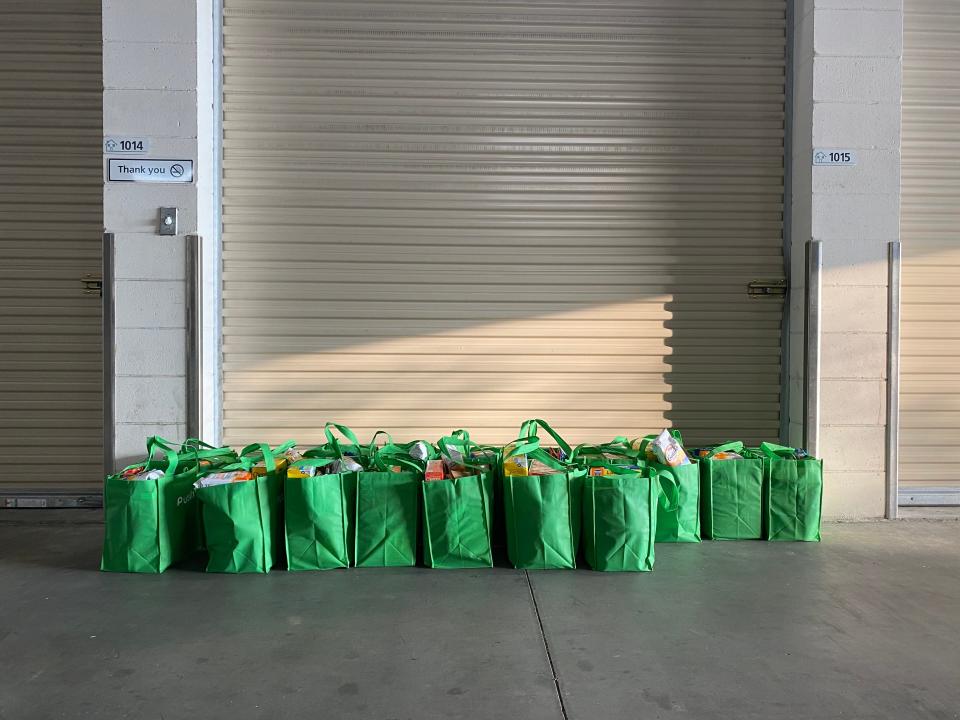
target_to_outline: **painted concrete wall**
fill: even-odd
[[[883,513],[883,490],[886,244],[899,236],[899,136],[902,29],[902,0],[798,0],[795,5],[792,198],[791,240],[793,261],[789,412],[791,441],[802,443],[803,247],[810,237],[824,242],[821,450],[828,468],[825,510],[829,517],[876,517]],[[151,136],[154,157],[195,159],[197,182],[189,186],[104,185],[105,227],[116,234],[117,351],[115,444],[118,462],[141,455],[144,437],[154,433],[181,438],[185,432],[185,389],[184,235],[197,232],[205,238],[205,297],[213,298],[217,283],[218,255],[214,243],[217,203],[215,141],[218,132],[215,75],[219,56],[214,37],[214,0],[104,0],[104,133]],[[860,163],[852,168],[811,168],[812,147],[855,147]],[[155,234],[157,208],[167,205],[180,207],[180,237],[163,239]],[[204,319],[204,357],[216,358],[219,328],[215,302],[208,302]],[[204,404],[204,437],[216,439],[215,402]],[[206,364],[207,400],[216,396],[212,361]]]
[[[880,517],[884,508],[884,479],[887,244],[899,239],[900,149],[900,111],[903,13],[901,0],[808,0],[797,4],[794,44],[794,94],[792,246],[793,318],[803,318],[804,243],[811,238],[823,242],[822,327],[820,453],[827,469],[824,509],[828,517]],[[803,323],[795,322],[791,328],[791,442],[801,443]],[[855,149],[859,163],[853,167],[812,167],[811,153],[814,147]]]
[[[156,185],[104,182],[104,223],[106,231],[115,233],[116,365],[115,388],[115,454],[118,464],[143,455],[145,437],[152,434],[181,439],[185,432],[185,324],[185,235],[198,231],[198,189],[209,194],[209,168],[195,166],[195,185]],[[197,0],[103,0],[104,135],[148,136],[153,143],[149,157],[198,160]],[[179,207],[179,237],[161,237],[156,234],[158,207]],[[212,34],[209,23],[203,32]]]

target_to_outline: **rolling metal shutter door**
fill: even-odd
[[[774,0],[648,0],[587,5],[571,2],[315,2],[226,0],[224,26],[223,380],[225,441],[320,440],[323,420],[343,421],[364,435],[383,427],[402,437],[433,437],[466,426],[479,441],[507,442],[525,417],[546,417],[575,443],[678,426],[692,442],[738,438],[751,441],[778,438],[782,300],[749,300],[745,287],[753,279],[782,279],[785,5]]]
[[[901,230],[903,254],[901,303],[901,420],[900,479],[905,482],[960,484],[960,470],[950,456],[960,433],[960,4],[954,1],[906,0],[905,11],[902,141],[902,199]]]
[[[99,297],[84,295],[81,277],[101,273],[102,201],[102,69],[100,0],[8,0],[0,6],[0,265],[5,275],[0,292],[0,490],[15,488],[96,488],[102,481],[102,395],[101,306]]]

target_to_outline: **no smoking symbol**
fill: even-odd
[[[172,177],[182,177],[184,173],[184,166],[178,163],[174,164],[170,167],[170,172]]]

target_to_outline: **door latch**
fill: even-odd
[[[784,278],[783,280],[756,280],[749,282],[747,290],[748,294],[751,298],[774,297],[785,297],[787,290],[787,282]]]
[[[103,287],[102,276],[91,274],[86,274],[79,280],[83,286],[83,295],[96,296],[102,297],[102,291]]]

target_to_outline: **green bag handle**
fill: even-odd
[[[473,462],[470,454],[472,447],[483,451],[482,447],[468,439],[464,440],[457,436],[453,435],[439,438],[437,445],[440,450],[441,455],[449,458],[453,457],[450,451],[450,447],[457,447],[461,448],[461,460],[459,464],[479,471],[483,471],[484,465],[479,463]],[[456,433],[465,431],[453,431]]]
[[[540,447],[539,437],[535,436],[531,436],[514,441],[514,446],[505,451],[500,453],[500,464],[511,457],[519,455],[528,455],[547,466],[560,472],[567,472],[575,469],[569,464],[558,460],[549,454]]]
[[[390,471],[390,465],[398,465],[410,471],[420,474],[425,473],[425,465],[410,456],[407,450],[398,445],[392,444],[383,446],[376,451],[373,456],[373,462],[375,467],[381,471]]]
[[[572,452],[571,446],[545,421],[541,419],[532,419],[524,422],[521,427],[520,435],[527,437],[534,437],[538,436],[538,427],[544,429],[557,443],[567,456],[569,458]]]
[[[148,457],[151,455],[154,448],[159,448],[167,450],[172,450],[180,445],[179,443],[155,435],[148,437],[146,444]]]
[[[267,443],[255,443],[242,448],[240,455],[240,462],[243,464],[246,460],[249,464],[248,470],[256,463],[256,452],[258,450],[264,461],[266,469],[268,473],[276,471],[276,459],[274,454]]]
[[[659,486],[659,496],[658,500],[663,508],[666,512],[675,512],[679,509],[680,503],[680,485],[679,480],[676,476],[674,469],[669,466],[663,466],[654,470],[656,479]],[[670,487],[670,496],[664,486],[664,479]]]
[[[572,464],[582,456],[587,454],[596,456],[601,459],[605,459],[606,454],[616,454],[624,458],[633,459],[637,458],[638,452],[628,447],[622,445],[615,440],[615,442],[598,445],[582,444],[575,447],[570,454],[569,460]]]
[[[770,459],[796,459],[796,449],[790,447],[768,442],[763,442],[760,446],[760,451]]]
[[[175,475],[180,459],[177,453],[168,449],[163,449],[167,459],[167,468],[165,472],[166,477],[172,477]]]
[[[338,430],[342,436],[358,447],[361,445],[354,432],[347,426],[335,423],[329,422],[325,426],[324,431],[328,441],[332,442],[334,439],[332,429]]]
[[[325,444],[306,450],[303,454],[304,458],[342,458],[343,456],[339,442],[335,439]]]
[[[180,447],[179,455],[198,460],[235,455],[234,451],[228,446],[216,447],[196,438],[188,438],[182,443],[177,443],[158,436],[151,436],[147,441],[148,456],[152,455],[153,449],[156,448],[173,451],[175,447]]]
[[[377,450],[377,439],[380,435],[384,435],[387,440],[384,446],[393,445],[393,440],[391,434],[384,430],[379,430],[374,433],[369,446],[369,452],[374,455]]]
[[[251,460],[251,466],[256,463],[257,450],[264,460],[266,469],[268,473],[276,471],[277,467],[277,462],[275,458],[296,445],[296,441],[290,440],[272,449],[265,443],[255,443],[247,446],[241,451],[240,456],[241,461],[246,458]]]
[[[336,438],[332,438],[328,444],[327,448],[322,448],[325,453],[332,451],[335,455],[330,459],[343,459],[345,456],[339,442]]]
[[[504,460],[517,455],[525,455],[540,449],[539,437],[533,436],[531,437],[523,437],[513,442],[509,448],[505,448],[502,452]]]
[[[223,449],[225,448],[218,448],[213,445],[206,442],[199,438],[188,438],[183,441],[182,446],[188,448],[199,450],[204,449],[211,449],[216,450]]]
[[[729,442],[717,446],[712,449],[706,457],[707,459],[713,458],[717,453],[730,451],[731,452],[742,453],[744,448],[743,442],[739,441],[735,441]]]
[[[481,451],[485,453],[490,453],[494,455],[498,461],[502,454],[502,446],[486,445],[477,443],[471,439],[468,431],[464,429],[458,429],[451,432],[450,437],[457,441],[461,444]]]
[[[151,452],[147,457],[146,463],[136,463],[122,469],[117,475],[122,475],[122,473],[130,469],[143,467],[153,461],[153,454],[156,449],[161,450],[166,458],[167,462],[167,466],[164,472],[166,477],[173,477],[176,473],[180,461],[180,457],[175,451],[170,448],[164,447],[158,445],[151,448]]]

